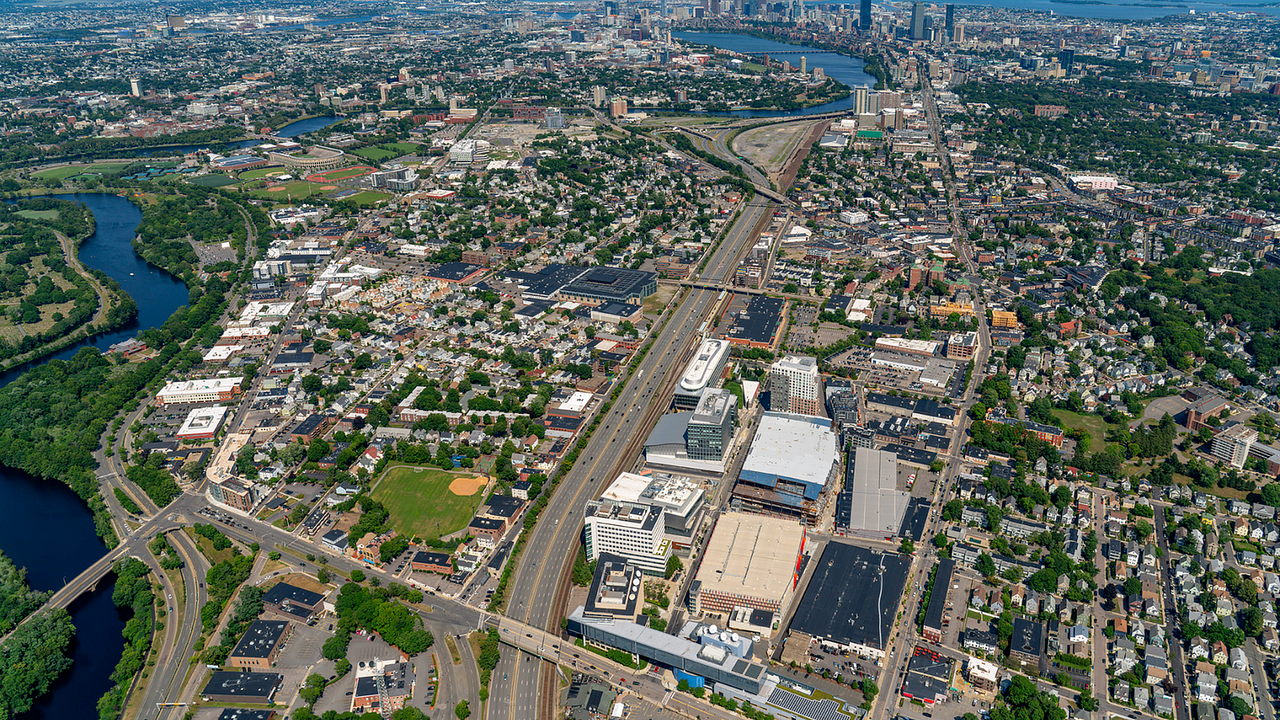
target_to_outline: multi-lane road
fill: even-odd
[[[672,386],[670,380],[679,371],[685,354],[700,338],[699,332],[722,293],[704,289],[692,289],[674,310],[616,402],[602,420],[574,467],[561,481],[539,523],[535,525],[513,580],[506,612],[511,617],[532,626],[557,632],[564,609],[562,591],[579,542],[585,505],[611,482],[617,468],[634,458],[656,417],[648,412],[653,402]],[[507,649],[494,678],[506,677],[488,701],[492,720],[522,720],[551,717],[557,693],[554,666]],[[714,281],[725,280],[733,270],[743,250],[753,242],[775,205],[758,197],[749,202],[716,249],[702,277]]]

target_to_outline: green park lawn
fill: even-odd
[[[400,154],[380,147],[368,147],[358,149],[351,151],[351,154],[376,162],[396,157]]]
[[[455,478],[473,476],[452,474],[436,468],[401,466],[389,469],[372,492],[373,498],[383,503],[391,514],[391,526],[407,537],[417,536],[424,540],[438,538],[461,530],[469,524],[483,497],[483,488],[470,496],[458,496],[448,489]]]
[[[59,215],[59,211],[55,209],[45,210],[38,210],[24,209],[16,212],[15,214],[21,217],[34,220],[56,220]]]
[[[363,206],[371,206],[381,201],[389,199],[392,196],[386,193],[372,191],[363,191],[344,199],[354,202],[358,205]]]
[[[1090,437],[1089,453],[1100,453],[1105,447],[1105,435],[1107,428],[1106,422],[1100,416],[1089,414],[1082,414],[1060,409],[1055,409],[1051,412],[1062,424],[1065,429],[1083,429]]]

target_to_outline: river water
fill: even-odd
[[[244,149],[261,144],[262,140],[255,138],[250,138],[227,143],[217,143],[201,145],[192,144],[171,146],[159,148],[136,148],[113,151],[113,157],[172,157],[206,149],[226,154],[232,151]],[[282,127],[275,133],[282,137],[294,137],[314,131],[335,123],[344,118],[327,115],[295,121]]]
[[[0,489],[6,501],[0,504],[0,549],[18,565],[26,568],[29,585],[38,590],[55,591],[101,557],[107,550],[95,532],[91,514],[81,499],[61,482],[41,480],[23,472],[0,466]],[[68,358],[89,344],[102,349],[161,323],[189,298],[185,284],[162,270],[149,265],[133,252],[131,242],[142,213],[125,198],[108,194],[58,195],[87,204],[97,220],[95,233],[80,245],[79,257],[86,266],[103,270],[136,300],[139,310],[137,319],[121,329],[81,342],[42,360]],[[96,701],[112,686],[110,676],[123,650],[123,623],[111,599],[112,584],[104,582],[96,592],[82,597],[70,609],[77,630],[72,667],[30,713],[20,716],[19,720],[97,720]],[[0,375],[0,386],[14,380],[28,365]]]
[[[864,71],[865,63],[860,59],[837,53],[745,35],[720,33],[692,32],[672,32],[672,38],[746,54],[788,53],[780,56],[778,60],[786,60],[798,67],[800,54],[791,54],[803,49],[809,72],[816,68],[822,68],[825,74],[851,88],[863,85],[874,87],[877,79]],[[726,114],[741,117],[770,117],[817,114],[851,110],[855,100],[852,94],[848,98],[796,111],[736,110]]]

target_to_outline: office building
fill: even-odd
[[[726,340],[710,338],[702,341],[693,357],[687,366],[679,384],[673,394],[673,403],[675,407],[683,409],[692,409],[697,407],[704,391],[722,375],[729,358],[730,343]]]
[[[235,478],[225,478],[210,483],[208,493],[211,500],[226,506],[248,513],[252,512],[257,496],[252,485]]]
[[[839,461],[837,437],[827,419],[792,414],[765,412],[762,418],[734,488],[731,503],[735,510],[792,518],[806,524],[815,524],[825,507],[827,496],[826,489],[839,475]]]
[[[360,663],[355,669],[356,681],[351,700],[351,711],[374,710],[385,717],[405,706],[411,698],[415,681],[415,677],[411,663],[394,660],[375,660]]]
[[[141,97],[140,80],[139,78],[130,78],[130,94],[134,97]]]
[[[564,114],[557,108],[547,108],[545,115],[544,124],[546,129],[564,129]]]
[[[868,33],[871,27],[871,21],[872,5],[871,0],[861,0],[860,6],[859,23],[859,29],[862,34]]]
[[[691,545],[694,533],[698,527],[705,502],[705,494],[702,488],[690,478],[666,473],[655,473],[651,475],[640,475],[624,472],[601,494],[601,500],[648,505],[662,509],[666,536],[675,547],[687,547]]]
[[[1249,449],[1258,438],[1258,431],[1239,423],[1233,423],[1217,434],[1213,439],[1211,445],[1211,452],[1213,456],[1218,458],[1232,467],[1242,469],[1248,457]]]
[[[917,1],[912,3],[910,40],[917,41],[925,39],[925,10],[922,2]]]
[[[945,27],[945,39],[948,41],[952,41],[954,33],[955,23],[954,25],[955,8],[955,4],[946,4]]]
[[[583,606],[578,606],[568,618],[568,632],[592,643],[621,650],[630,653],[659,667],[673,670],[691,677],[714,683],[717,690],[729,688],[755,695],[764,689],[767,678],[766,668],[762,664],[740,658],[731,652],[715,645],[698,643],[684,637],[671,635],[640,624],[585,617]]]
[[[1058,54],[1059,67],[1068,75],[1072,74],[1074,66],[1075,51],[1071,49],[1061,49]]]
[[[185,441],[212,439],[220,428],[229,408],[224,406],[195,408],[191,410],[184,422],[175,435],[177,439]]]
[[[771,395],[770,409],[777,412],[817,415],[819,411],[820,398],[819,385],[819,373],[816,359],[812,357],[788,355],[772,364],[770,368],[769,386]]]
[[[583,610],[584,617],[610,619],[635,623],[642,593],[642,571],[622,557],[608,553],[602,553],[597,561],[596,569]]]
[[[707,543],[690,588],[690,597],[697,614],[720,613],[727,616],[737,608],[744,607],[780,615],[786,608],[795,589],[800,558],[804,548],[806,537],[804,528],[796,521],[780,518],[765,518],[732,512],[721,514]]]
[[[265,593],[262,599],[264,611],[274,613],[284,618],[304,622],[311,620],[317,613],[323,610],[322,603],[324,596],[318,593],[295,586],[285,582],[277,584]]]
[[[157,394],[157,402],[161,405],[196,403],[212,403],[230,400],[241,392],[242,377],[232,377],[168,382]]]
[[[292,627],[288,621],[255,620],[250,626],[227,658],[226,665],[248,669],[265,669],[272,666],[292,631]]]
[[[732,441],[737,407],[737,396],[727,390],[717,389],[707,391],[690,418],[686,433],[686,452],[689,459],[718,462],[722,460]]]
[[[595,561],[605,552],[620,556],[641,569],[646,575],[664,576],[667,562],[671,554],[671,544],[665,535],[664,508],[637,503],[604,500],[591,502],[587,504],[584,531],[584,543],[588,559]]]

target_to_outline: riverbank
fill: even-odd
[[[823,48],[808,44],[800,45],[768,34],[746,30],[742,32],[712,28],[699,28],[673,32],[671,37],[689,45],[707,46],[748,56],[762,56],[768,54],[787,54],[798,64],[799,56],[805,54],[809,71],[822,68],[826,77],[848,88],[874,85],[878,80],[867,72],[868,63],[855,55],[835,49]],[[766,110],[737,110],[721,113],[706,111],[697,114],[766,119],[770,118],[791,117],[850,111],[854,109],[855,96],[851,92],[842,98],[792,111]],[[812,50],[812,55],[800,52],[805,49]]]
[[[714,26],[696,26],[689,29],[673,32],[672,36],[684,40],[684,36],[699,34],[750,37],[784,46],[788,48],[807,48],[815,51],[835,54],[861,62],[862,66],[859,71],[874,79],[876,83],[857,83],[867,85],[874,89],[893,89],[892,80],[881,66],[880,56],[859,54],[834,42],[828,42],[810,37],[804,42],[799,42],[786,32],[789,28],[780,28],[768,25],[762,26],[747,25],[734,28],[725,28]],[[702,42],[711,46],[731,50],[745,54],[766,54],[767,50],[756,51],[740,50],[713,43]],[[818,66],[816,58],[810,62],[810,66]],[[834,77],[833,73],[828,70],[827,75]],[[698,40],[687,40],[693,42]]]
[[[94,317],[71,332],[28,352],[9,359],[0,364],[0,375],[14,368],[32,363],[72,345],[118,328],[136,317],[137,304],[104,274],[100,277],[83,266],[78,257],[79,245],[96,231],[96,228],[75,240],[55,231],[67,263],[86,281],[95,292],[97,307]]]

